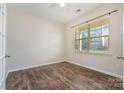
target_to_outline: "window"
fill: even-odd
[[[107,17],[106,19],[102,19],[98,21],[92,22],[94,23],[87,24],[79,28],[75,31],[75,50],[81,52],[99,52],[97,53],[101,52],[99,53],[103,52],[108,51],[109,47],[109,20]]]

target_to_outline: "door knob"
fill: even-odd
[[[11,56],[10,55],[6,55],[5,58],[10,58]]]
[[[121,59],[124,60],[124,57],[120,56],[118,57],[117,58],[117,59]]]

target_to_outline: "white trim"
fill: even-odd
[[[4,82],[5,84],[5,79],[3,75],[1,82],[0,83],[0,90],[4,90],[5,89]]]
[[[103,73],[107,74],[111,76],[117,77],[123,79],[123,75],[121,75],[110,72],[103,70],[92,67],[81,64],[73,62],[75,61],[66,60],[66,62],[69,62],[83,67],[88,68],[92,70],[93,70]]]
[[[84,65],[77,63],[74,62],[69,60],[61,60],[59,61],[53,62],[42,64],[34,65],[20,68],[9,70],[7,72],[6,77],[7,79],[8,74],[11,72],[22,70],[26,69],[33,68],[41,66],[50,65],[51,64],[63,62],[67,62],[71,63],[84,67],[97,71],[103,73],[116,77],[121,78],[122,80],[123,76],[110,72],[99,69],[98,69]]]
[[[2,59],[2,78],[0,82],[0,89],[5,89],[5,62],[7,62],[5,61],[5,51],[6,51],[6,45],[5,44],[6,43],[6,38],[5,38],[6,36],[4,36],[6,34],[6,27],[5,26],[6,26],[6,15],[5,14],[6,13],[6,4],[0,4],[0,7],[1,9],[0,9],[0,13],[1,13],[1,19],[2,21],[1,21],[1,29],[0,30],[2,31],[2,56],[0,57],[0,59]],[[3,14],[4,11],[4,14]],[[4,36],[4,37],[3,37]]]
[[[35,68],[36,67],[48,65],[56,63],[64,62],[66,60],[59,60],[61,61],[49,62],[50,63],[46,62],[45,64],[40,64],[29,66],[24,67],[15,69],[8,70],[6,76],[7,79],[8,74],[11,72],[22,70],[26,69]]]
[[[123,56],[124,56],[124,24],[123,24]],[[123,63],[123,90],[124,90],[124,63]],[[123,23],[124,23],[124,4],[123,4]],[[124,62],[124,61],[123,61]]]
[[[6,56],[2,56],[1,58],[0,56],[0,59],[2,59]]]
[[[0,81],[0,89],[2,89],[1,86],[2,88],[3,79],[3,77]]]

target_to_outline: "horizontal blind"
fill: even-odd
[[[100,50],[101,49],[105,50],[105,49],[107,50],[109,46],[109,19],[110,21],[109,17],[104,17],[106,18],[102,18],[93,22],[89,23],[87,23],[75,29],[75,46],[77,50],[81,51],[84,50],[82,51],[86,50],[88,51],[93,48],[93,49],[97,49],[96,48]]]
[[[106,19],[102,19],[98,21],[94,22],[90,24],[90,30],[92,28],[96,28],[104,25],[109,24],[109,18],[104,18]]]
[[[104,25],[110,24],[109,23],[109,18],[104,18],[106,19],[103,19],[90,23],[77,28],[76,31],[76,32],[80,32],[85,31],[89,29],[100,27]]]

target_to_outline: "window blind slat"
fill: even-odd
[[[99,21],[94,22],[90,24],[90,29],[99,27],[104,25],[109,24],[109,19],[107,18],[105,19],[103,19]]]

